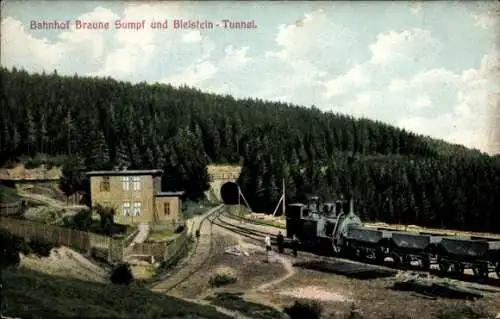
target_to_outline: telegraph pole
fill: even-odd
[[[285,179],[283,179],[283,194],[282,211],[282,215],[284,218],[285,214],[285,208],[286,210],[285,199],[286,195],[285,188]]]
[[[239,185],[237,185],[238,189],[238,214],[240,217],[240,223],[244,222],[243,221],[243,218],[241,212],[241,203],[240,205],[241,194],[240,190]]]

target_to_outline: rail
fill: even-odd
[[[276,224],[272,222],[268,222],[256,219],[237,215],[226,210],[226,215],[231,218],[234,219],[238,220],[242,220],[249,223],[259,225],[277,228],[278,229],[285,229],[287,228]]]
[[[225,205],[221,204],[210,211],[202,218],[196,230],[197,234],[201,231],[201,227],[205,224],[206,220],[210,222],[210,234],[209,232],[210,241],[207,253],[207,257],[205,257],[201,260],[200,264],[195,267],[194,269],[190,270],[187,274],[182,276],[180,280],[176,281],[173,285],[171,285],[166,289],[161,291],[168,292],[174,289],[186,281],[190,277],[204,267],[210,256],[213,249],[212,234],[212,221],[209,219],[218,215]],[[197,239],[194,245],[191,250],[193,252],[197,251],[200,243],[200,239]],[[189,259],[190,259],[194,256],[192,254]],[[152,287],[156,286],[155,283]],[[192,234],[190,234],[191,239]]]

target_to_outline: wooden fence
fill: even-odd
[[[156,260],[167,261],[179,255],[187,247],[190,236],[186,229],[174,237],[162,242],[135,244],[132,249],[126,249],[137,233],[136,231],[123,238],[115,238],[83,231],[25,220],[21,220],[0,216],[0,228],[18,237],[36,239],[46,243],[65,246],[90,253],[94,249],[106,255],[111,262],[124,260],[129,255],[143,255],[154,256]]]
[[[25,220],[19,220],[6,217],[0,217],[0,228],[16,236],[24,238],[33,238],[48,243],[58,245],[62,245],[84,251],[89,252],[94,249],[105,251],[107,256],[110,261],[119,261],[123,259],[123,238],[114,238],[93,233],[51,225]]]
[[[128,252],[129,255],[133,255],[154,256],[156,260],[167,262],[171,258],[177,256],[181,251],[187,247],[188,241],[190,237],[185,228],[182,232],[169,239],[164,241],[148,243],[149,242],[135,244]]]
[[[0,215],[7,216],[17,214],[20,210],[22,205],[21,201],[16,201],[18,202],[0,204]]]

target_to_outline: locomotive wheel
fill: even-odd
[[[402,257],[394,253],[392,254],[391,255],[391,256],[393,260],[396,267],[400,267],[403,262],[403,261]]]
[[[458,275],[463,275],[464,271],[464,266],[459,263],[455,263],[457,264],[453,264],[452,269],[453,274]]]
[[[357,253],[356,249],[352,248],[353,247],[348,247],[346,253],[349,259],[356,259]]]
[[[404,255],[402,259],[403,259],[403,262],[405,266],[411,266],[411,262],[412,260],[410,256]]]
[[[481,265],[477,267],[472,268],[474,269],[473,270],[474,275],[483,278],[487,278],[489,275],[488,266],[486,265]]]
[[[449,270],[450,266],[448,263],[443,261],[439,261],[439,270],[442,272],[447,272]]]
[[[382,264],[384,262],[385,256],[383,252],[379,251],[378,250],[375,254],[376,262],[380,264]]]
[[[361,261],[365,258],[365,254],[362,250],[358,249],[357,251],[356,249],[356,259],[360,261]]]
[[[421,265],[424,270],[429,270],[430,268],[430,261],[429,257],[425,256],[424,256],[421,261]]]

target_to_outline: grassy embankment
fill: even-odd
[[[151,292],[147,290],[135,287],[130,288],[111,284],[103,284],[46,275],[32,270],[20,268],[10,268],[1,273],[6,287],[2,293],[5,301],[3,315],[25,319],[34,318],[115,318],[175,318],[179,317],[200,318],[231,318],[216,311],[213,307],[191,303],[182,300]]]

